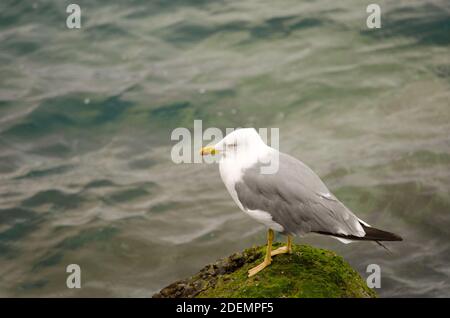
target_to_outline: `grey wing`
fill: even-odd
[[[300,161],[287,155],[280,153],[278,173],[272,174],[260,174],[261,165],[258,164],[244,171],[242,180],[234,186],[239,200],[245,209],[265,211],[269,213],[274,221],[283,226],[284,233],[301,235],[311,232],[320,232],[345,235],[364,236],[365,234],[358,218],[337,199],[314,172],[307,166]]]

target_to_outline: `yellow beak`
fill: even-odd
[[[213,147],[203,147],[202,149],[201,147],[200,153],[202,156],[212,154],[210,155],[215,155],[218,151]]]

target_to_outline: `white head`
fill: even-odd
[[[213,154],[211,155],[222,154],[222,160],[233,159],[241,160],[246,158],[246,160],[257,161],[259,157],[265,154],[270,147],[267,146],[254,128],[243,128],[234,131],[226,136],[220,141],[213,146],[205,147],[201,149],[201,155]]]

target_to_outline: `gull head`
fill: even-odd
[[[214,145],[201,148],[201,155],[214,155],[218,154],[222,155],[222,159],[231,158],[239,159],[241,157],[258,159],[257,158],[261,155],[266,152],[268,147],[261,138],[257,131],[253,128],[241,128],[230,133],[217,143]]]

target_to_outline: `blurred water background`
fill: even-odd
[[[23,1],[1,0],[0,5],[0,296],[126,296],[148,297],[166,285],[196,272],[205,264],[265,240],[264,228],[239,211],[222,185],[216,165],[187,164],[175,165],[170,158],[171,147],[170,132],[176,127],[192,128],[194,119],[203,119],[203,127],[280,127],[280,148],[309,164],[343,202],[368,223],[403,235],[405,242],[389,245],[393,256],[371,243],[342,244],[327,237],[311,236],[295,241],[331,249],[344,256],[365,278],[365,268],[374,262],[382,267],[381,297],[425,296],[430,297],[450,296],[450,4],[448,0],[377,1],[382,9],[382,29],[369,30],[366,26],[366,6],[373,1],[290,0],[278,1],[204,1],[182,0],[77,1],[82,11],[82,29],[70,31],[66,26],[66,6],[72,2],[52,0]],[[66,288],[66,266],[73,263],[82,266],[82,288],[74,290]]]

